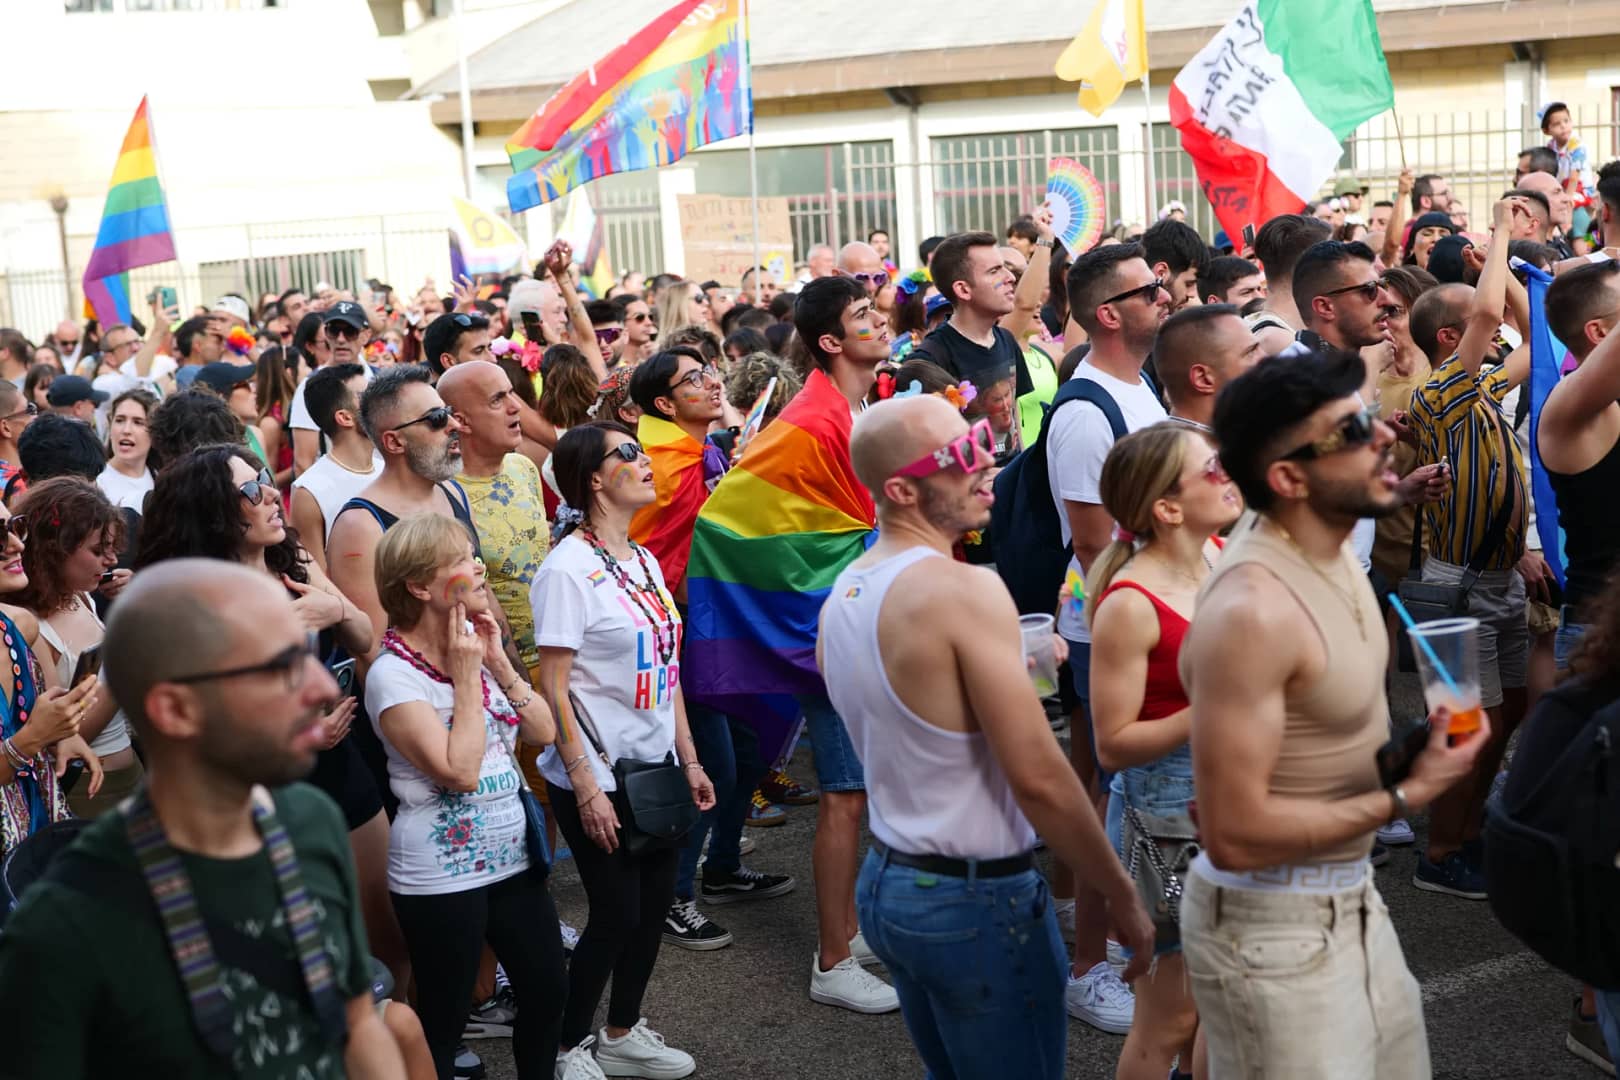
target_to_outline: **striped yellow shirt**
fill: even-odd
[[[1509,436],[1504,447],[1499,415],[1511,427],[1511,420],[1502,415],[1501,401],[1511,388],[1508,374],[1502,366],[1492,367],[1471,378],[1455,353],[1435,369],[1427,383],[1413,393],[1410,422],[1417,439],[1419,465],[1431,464],[1448,457],[1453,480],[1451,493],[1444,499],[1423,505],[1425,550],[1431,557],[1459,566],[1466,565],[1485,538],[1491,522],[1511,490],[1516,504],[1503,542],[1478,570],[1512,569],[1524,553],[1527,515],[1524,464],[1518,442]]]

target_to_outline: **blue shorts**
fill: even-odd
[[[804,730],[811,743],[816,770],[818,787],[825,792],[865,792],[864,770],[843,721],[827,697],[804,695],[797,699],[805,718]]]

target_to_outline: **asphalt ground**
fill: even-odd
[[[898,1013],[869,1017],[810,1002],[807,985],[816,937],[810,858],[816,807],[788,807],[785,826],[747,829],[758,848],[745,862],[765,872],[794,874],[799,885],[792,893],[777,898],[704,909],[736,936],[734,944],[721,950],[698,953],[667,946],[661,951],[643,1011],[670,1044],[694,1054],[702,1080],[783,1080],[787,1078],[910,1078],[924,1075]],[[1450,1080],[1593,1080],[1602,1074],[1563,1048],[1575,982],[1550,968],[1495,923],[1487,904],[1419,891],[1410,884],[1416,860],[1413,848],[1397,848],[1391,861],[1376,872],[1378,886],[1392,914],[1409,966],[1422,985],[1434,1077]],[[1067,1077],[1110,1078],[1124,1040],[1070,1021]],[[552,872],[551,887],[560,913],[578,928],[586,921],[586,900],[571,861],[563,859]],[[479,1040],[469,1044],[485,1061],[490,1080],[516,1078],[507,1040]],[[815,776],[807,750],[801,748],[791,770],[803,782]],[[1398,686],[1397,705],[1414,702],[1415,686]],[[1413,823],[1421,846],[1427,823],[1419,816]]]

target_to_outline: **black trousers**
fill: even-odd
[[[640,1020],[642,1000],[657,958],[666,914],[674,896],[678,849],[667,849],[632,859],[621,846],[609,855],[585,835],[573,791],[548,784],[552,812],[571,850],[588,897],[588,922],[573,953],[569,968],[568,1000],[562,1023],[561,1045],[574,1046],[591,1033],[597,1007],[611,977],[612,987],[607,1013],[608,1026],[631,1028]]]
[[[556,910],[543,878],[529,870],[496,883],[453,893],[422,895],[390,894],[405,937],[417,988],[417,1009],[440,1080],[453,1080],[453,1061],[468,1015],[484,943],[488,942],[506,972],[516,999],[517,1014],[512,1039],[513,1054],[520,1080],[550,1080],[554,1073],[568,984]]]

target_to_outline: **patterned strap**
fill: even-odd
[[[192,885],[179,855],[167,840],[144,785],[120,806],[129,837],[161,919],[174,963],[191,1003],[194,1023],[205,1044],[218,1056],[229,1059],[235,1044],[232,1013],[224,994],[221,969],[200,914]],[[297,951],[300,968],[318,1020],[329,1043],[341,1047],[347,1040],[346,1016],[330,959],[321,943],[313,906],[309,899],[290,838],[276,816],[268,793],[255,787],[252,813],[271,860],[287,925]]]

